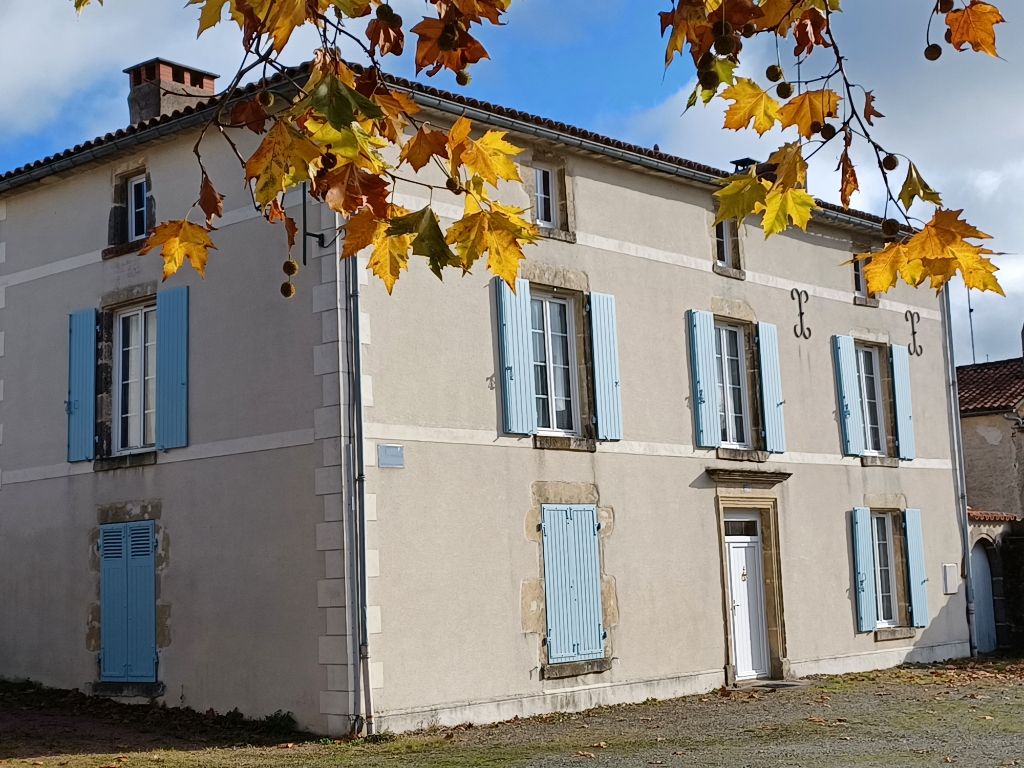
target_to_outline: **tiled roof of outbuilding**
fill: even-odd
[[[1024,399],[1024,357],[957,367],[960,413],[965,414],[1014,410]]]
[[[971,522],[990,523],[998,523],[1015,522],[1019,519],[1014,515],[1008,513],[988,511],[975,510],[968,508],[968,517]]]

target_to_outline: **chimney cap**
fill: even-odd
[[[134,71],[151,64],[165,64],[174,67],[179,67],[191,73],[202,75],[209,78],[216,79],[220,77],[218,74],[207,71],[159,57],[153,58],[133,65],[123,70],[123,73],[130,74]]]

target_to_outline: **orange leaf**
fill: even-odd
[[[816,8],[810,8],[801,15],[794,28],[794,35],[796,42],[794,55],[799,56],[812,53],[815,46],[826,47],[832,47],[830,43],[823,37],[822,32],[828,28],[828,21],[824,14]]]
[[[874,125],[873,118],[877,117],[880,118],[885,116],[874,107],[875,98],[872,91],[865,91],[865,104],[863,112],[863,115],[869,125]]]
[[[393,54],[400,57],[404,49],[404,33],[400,26],[387,24],[376,18],[369,22],[366,29],[366,35],[370,42],[371,53],[378,49],[382,55]]]
[[[185,220],[175,220],[160,224],[153,230],[139,254],[145,255],[157,248],[161,248],[164,263],[163,276],[164,281],[180,269],[186,258],[201,277],[205,277],[205,269],[208,258],[208,250],[216,248],[211,239],[208,229]]]
[[[417,73],[429,67],[428,76],[433,76],[444,67],[457,72],[465,70],[467,66],[489,56],[486,50],[467,30],[464,25],[454,20],[425,18],[410,31],[419,36],[415,60]]]
[[[333,210],[348,215],[367,204],[379,218],[386,218],[388,209],[387,198],[389,190],[387,183],[382,177],[360,169],[353,164],[346,163],[317,178],[314,189],[314,194],[322,198]]]
[[[816,122],[819,129],[828,117],[833,117],[837,114],[838,102],[842,99],[836,92],[830,89],[823,89],[804,93],[793,98],[780,108],[779,115],[782,126],[787,127],[796,126],[801,136],[809,139],[814,135],[812,127]]]
[[[997,7],[989,3],[973,0],[966,8],[950,11],[946,16],[946,22],[951,34],[950,43],[956,50],[962,51],[967,44],[975,51],[983,52],[993,57],[997,57],[994,25],[1005,21]]]
[[[409,163],[415,171],[419,171],[435,156],[443,158],[448,158],[448,149],[447,145],[448,137],[446,133],[431,130],[427,125],[423,125],[418,131],[402,148],[400,155],[400,160]]]
[[[844,149],[841,156],[839,166],[837,170],[841,170],[841,183],[840,190],[842,206],[849,209],[852,194],[859,190],[859,184],[854,165],[850,157],[849,152],[853,137],[852,133],[847,127],[844,131]]]
[[[206,224],[207,228],[213,228],[213,217],[223,217],[224,211],[223,200],[224,202],[224,196],[217,192],[205,171],[203,171],[199,200],[199,206],[206,215]]]
[[[232,125],[245,127],[257,134],[264,132],[266,122],[270,117],[257,97],[237,103],[232,109],[229,118]]]

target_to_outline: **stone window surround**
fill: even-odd
[[[717,246],[717,226],[712,218],[710,235],[712,266],[712,271],[716,274],[736,280],[745,280],[746,275],[745,268],[744,248],[740,234],[741,224],[733,220],[727,220],[735,229],[736,243],[737,247],[736,260],[738,267],[731,267],[720,263],[718,259]]]
[[[145,176],[147,187],[147,230],[152,230],[156,225],[156,208],[151,174],[142,160],[134,160],[114,170],[112,185],[112,203],[108,219],[108,246],[101,251],[101,257],[105,260],[136,252],[144,245],[147,238],[143,237],[128,241],[128,185],[131,180],[141,175]]]
[[[574,206],[573,177],[571,173],[571,166],[564,155],[551,153],[535,149],[532,154],[524,163],[524,167],[529,167],[530,172],[524,173],[523,186],[529,198],[532,218],[536,222],[536,182],[533,167],[534,162],[547,166],[556,172],[558,190],[558,228],[538,226],[539,235],[543,238],[572,243],[576,243],[576,220]]]

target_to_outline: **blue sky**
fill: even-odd
[[[973,223],[997,236],[992,247],[1010,254],[996,259],[1008,298],[978,294],[974,301],[978,360],[1021,355],[1020,329],[1024,319],[1024,257],[1024,218],[1018,214],[1024,195],[1024,103],[1004,94],[1021,92],[1024,24],[1012,17],[1017,4],[1003,4],[1011,22],[998,28],[1002,61],[975,54],[946,53],[937,63],[925,62],[915,41],[922,40],[929,2],[858,0],[835,24],[855,77],[874,89],[885,117],[875,138],[913,157],[930,183],[942,191],[947,207],[966,209]],[[514,0],[507,27],[487,30],[480,36],[493,58],[475,67],[468,95],[591,129],[723,168],[735,157],[762,156],[778,145],[779,136],[723,131],[721,105],[680,115],[692,85],[693,67],[680,59],[666,73],[657,12],[669,7],[669,0]],[[21,29],[25,33],[7,37],[0,51],[0,123],[5,127],[0,149],[0,170],[10,169],[127,124],[127,77],[121,69],[157,55],[227,75],[238,65],[238,29],[225,23],[195,40],[197,12],[178,0],[110,0],[76,18],[69,0],[0,0],[0,29]],[[835,157],[820,157],[810,176],[811,193],[836,200]],[[957,361],[971,361],[963,288],[953,291]],[[877,212],[883,199],[881,185],[865,164],[854,207]],[[760,74],[773,52],[751,46],[744,51],[746,74]],[[298,64],[313,47],[313,36],[299,32],[284,58]],[[426,6],[425,0],[391,0],[410,27]],[[393,73],[412,77],[411,44],[404,60],[387,59]],[[426,81],[442,89],[458,89],[448,72]],[[884,15],[886,25],[866,23]]]

